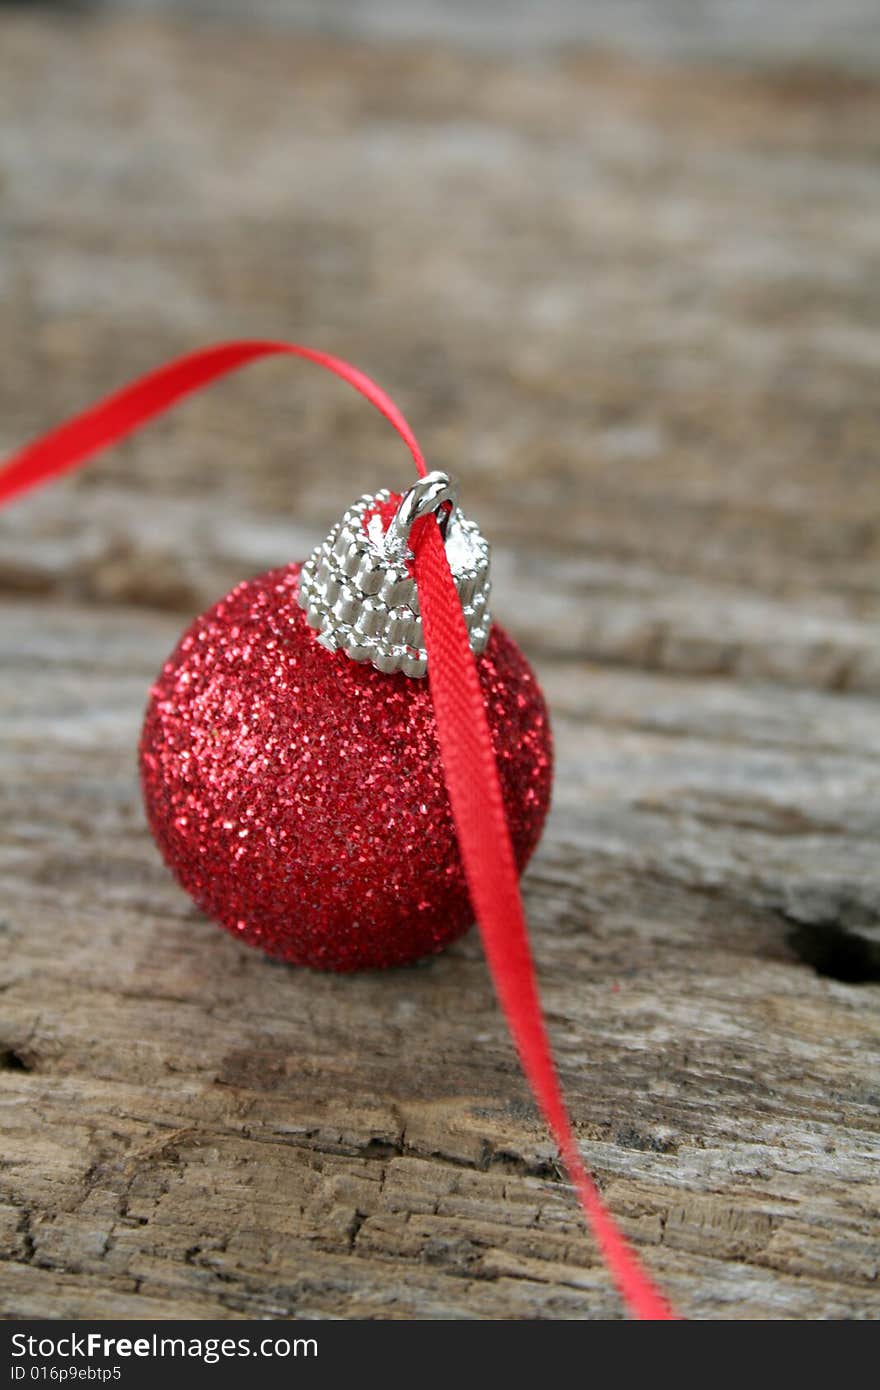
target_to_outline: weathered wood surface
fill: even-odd
[[[870,1317],[878,1315],[877,830],[880,823],[878,394],[880,355],[880,86],[827,73],[658,68],[571,52],[540,62],[461,54],[440,45],[386,46],[107,17],[65,24],[6,14],[0,20],[0,446],[6,448],[147,366],[197,343],[232,334],[296,336],[353,357],[390,386],[416,423],[432,460],[461,474],[469,508],[497,543],[497,609],[536,662],[553,706],[560,764],[554,812],[525,886],[549,1023],[585,1155],[619,1217],[683,1312],[693,1317]],[[162,869],[140,810],[133,752],[147,686],[185,619],[244,575],[303,553],[350,498],[369,485],[407,478],[405,458],[381,422],[336,384],[292,363],[253,368],[91,468],[0,517],[0,806],[3,945],[0,1032],[2,1310],[9,1316],[605,1317],[618,1311],[517,1069],[474,934],[427,967],[344,980],[285,969],[243,949],[196,913]]]

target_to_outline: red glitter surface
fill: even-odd
[[[383,673],[320,646],[296,601],[299,565],[291,565],[242,583],[189,627],[151,690],[140,746],[142,783],[149,822],[166,861],[199,907],[242,940],[288,962],[339,971],[404,964],[440,950],[469,927],[472,916],[440,763],[428,681]],[[486,652],[478,661],[518,866],[522,870],[539,838],[551,795],[552,747],[547,711],[536,678],[512,639],[495,624]]]

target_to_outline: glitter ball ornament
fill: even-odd
[[[396,405],[368,376],[344,360],[300,344],[247,340],[209,346],[161,366],[25,446],[0,465],[0,505],[79,464],[195,391],[256,359],[281,354],[310,360],[348,382],[386,418],[411,452],[419,480],[402,498],[383,492],[356,502],[303,566],[290,565],[242,584],[189,627],[151,691],[140,747],[143,789],[150,823],[167,861],[196,902],[242,939],[290,962],[341,971],[406,963],[437,951],[467,928],[472,915],[460,854],[464,858],[491,974],[527,1079],[566,1164],[582,1211],[628,1310],[641,1319],[669,1320],[675,1313],[640,1264],[584,1166],[562,1095],[542,1014],[517,878],[538,838],[549,800],[553,760],[546,709],[534,676],[512,640],[491,622],[489,552],[476,526],[458,513],[455,485],[445,473],[430,473],[415,435]]]
[[[199,907],[244,941],[288,962],[340,971],[404,964],[438,951],[468,929],[472,916],[438,752],[429,683],[400,673],[387,674],[328,649],[309,625],[298,600],[300,566],[292,565],[243,583],[191,625],[152,688],[141,740],[142,781],[149,822],[167,862]],[[550,797],[552,761],[548,715],[535,677],[514,642],[495,624],[478,664],[518,867],[522,870],[539,837]]]

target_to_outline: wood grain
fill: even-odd
[[[39,19],[0,15],[0,449],[20,440],[172,353],[221,336],[293,336],[354,358],[392,390],[415,423],[432,462],[460,474],[468,508],[496,543],[496,609],[536,663],[553,708],[559,767],[553,816],[524,885],[549,1023],[585,1157],[619,1218],[683,1313],[702,1318],[870,1318],[878,1315],[878,1014],[880,763],[878,614],[879,86],[832,71],[648,65],[573,49],[542,59],[134,18]],[[133,756],[147,686],[186,619],[245,575],[302,555],[360,490],[408,477],[402,449],[356,399],[303,366],[282,362],[225,384],[90,468],[0,516],[0,880],[2,887],[0,1305],[7,1316],[150,1317],[602,1318],[619,1314],[515,1062],[474,934],[426,967],[347,979],[285,969],[241,948],[191,908],[158,861],[140,807]]]

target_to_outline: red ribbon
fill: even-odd
[[[432,518],[416,542],[414,567],[419,592],[432,698],[444,774],[468,885],[495,988],[529,1084],[558,1145],[592,1234],[629,1312],[640,1319],[667,1320],[675,1316],[628,1243],[583,1164],[563,1098],[543,1018],[498,773],[476,665],[439,528]],[[388,420],[409,449],[421,477],[428,471],[419,445],[403,414],[375,382],[347,362],[316,350],[282,342],[248,341],[216,345],[174,360],[117,392],[18,451],[0,469],[0,504],[72,468],[127,435],[181,399],[256,359],[277,354],[297,355],[328,369],[357,390]]]

